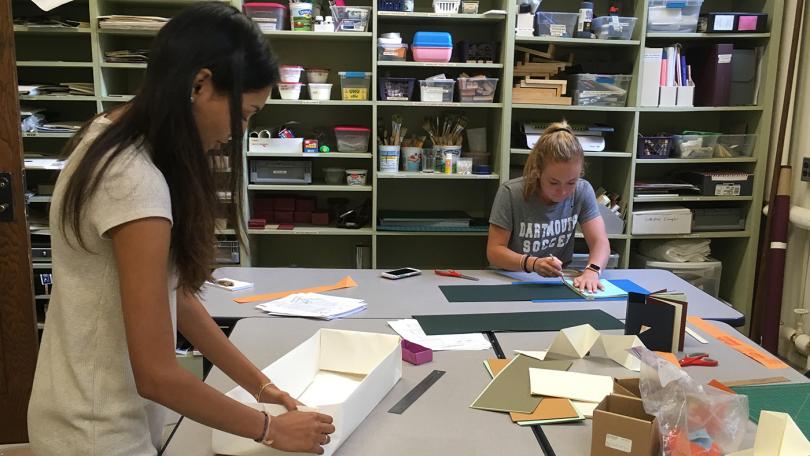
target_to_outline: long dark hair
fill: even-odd
[[[258,27],[238,10],[221,2],[205,2],[188,7],[167,23],[157,35],[150,52],[150,59],[141,88],[120,117],[94,140],[77,166],[66,188],[60,218],[63,230],[71,229],[81,247],[87,249],[79,229],[82,212],[112,162],[130,146],[143,147],[165,178],[170,192],[172,204],[171,256],[179,274],[179,288],[195,294],[209,277],[214,257],[217,190],[230,191],[233,203],[227,215],[240,240],[244,239],[244,221],[242,215],[242,93],[260,90],[279,82],[278,63]],[[230,157],[231,171],[223,188],[219,188],[200,138],[199,131],[192,114],[190,99],[194,78],[201,69],[210,69],[215,90],[229,95],[231,142],[222,152]],[[87,130],[86,124],[67,147],[72,151]]]

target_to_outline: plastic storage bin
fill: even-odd
[[[414,4],[413,0],[378,0],[378,11],[410,12],[413,12]]]
[[[300,82],[300,77],[304,70],[302,66],[288,65],[279,65],[280,82],[287,83],[296,83]]]
[[[679,277],[714,297],[719,297],[720,282],[722,273],[722,262],[712,258],[705,262],[689,262],[681,263],[658,261],[653,260],[643,255],[637,254],[631,260],[631,267],[649,269],[661,269],[670,271]]]
[[[438,14],[457,14],[462,0],[433,0],[433,4],[434,12]]]
[[[494,97],[498,82],[498,78],[457,78],[459,97],[461,102],[471,102],[490,103],[494,101]]]
[[[626,105],[627,95],[632,77],[631,75],[576,74],[570,76],[570,83],[572,87],[570,91],[573,95],[575,105],[592,106],[611,106],[622,107]]]
[[[672,156],[676,158],[695,159],[708,159],[714,157],[715,146],[720,135],[716,134],[682,134],[682,135],[672,135],[673,145],[673,151]]]
[[[288,100],[297,100],[300,98],[301,88],[303,84],[298,82],[282,82],[278,84],[278,87],[281,99]]]
[[[449,62],[451,58],[453,49],[452,38],[450,34],[446,32],[415,32],[412,46],[412,52],[414,61],[419,62]]]
[[[703,0],[683,0],[679,1],[665,0],[648,0],[648,17],[647,32],[670,32],[685,33],[696,32],[699,18],[699,15]]]
[[[415,78],[403,78],[381,77],[378,85],[380,100],[387,101],[408,101],[412,98],[415,82]]]
[[[345,177],[347,185],[354,186],[361,186],[366,185],[368,171],[364,169],[347,169],[345,171],[346,177]]]
[[[453,93],[455,81],[451,79],[432,79],[428,80],[420,80],[420,100],[423,102],[443,102],[448,103],[453,101]]]
[[[634,29],[638,18],[632,17],[604,16],[595,18],[592,23],[592,31],[596,34],[598,39],[608,39],[629,40],[632,38]]]
[[[692,232],[718,231],[741,231],[745,229],[746,215],[746,210],[740,207],[714,207],[710,208],[697,208],[693,209],[693,221]]]
[[[371,73],[367,72],[339,72],[341,83],[341,94],[342,100],[350,100],[354,101],[369,100],[370,82]]]
[[[363,153],[368,152],[368,148],[370,135],[370,129],[365,127],[343,126],[338,126],[334,128],[335,135],[337,142],[337,152],[359,152]]]
[[[577,22],[579,17],[579,13],[553,12],[537,11],[535,14],[535,27],[534,34],[537,36],[572,37],[576,30]]]
[[[407,57],[408,44],[379,44],[377,48],[377,53],[378,61],[406,61]]]
[[[649,136],[639,135],[637,147],[637,158],[642,159],[664,159],[669,158],[672,147],[672,135]]]
[[[313,83],[309,83],[308,87],[310,99],[315,100],[330,100],[332,88],[333,84]]]
[[[306,73],[307,81],[310,83],[322,84],[328,82],[329,70],[327,69],[311,68],[307,68]]]
[[[244,13],[255,21],[262,31],[284,30],[288,23],[288,10],[287,6],[279,3],[253,2],[244,4]]]
[[[240,249],[239,242],[234,240],[218,240],[216,244],[215,261],[216,264],[240,264]]]
[[[331,10],[336,24],[335,31],[340,32],[366,32],[371,13],[372,7],[358,6],[332,6]]]
[[[326,184],[331,185],[340,185],[344,183],[345,168],[333,167],[324,168],[324,180]]]
[[[752,156],[757,138],[757,134],[725,134],[718,137],[715,149],[715,157],[720,158],[747,157]]]

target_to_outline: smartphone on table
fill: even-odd
[[[413,268],[407,267],[394,270],[383,272],[381,274],[382,277],[392,280],[402,279],[403,278],[415,276],[421,274],[420,270]]]

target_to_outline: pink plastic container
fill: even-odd
[[[412,364],[417,365],[423,364],[432,361],[433,357],[433,353],[431,349],[427,348],[415,343],[402,339],[401,341],[402,355],[402,359]]]
[[[287,6],[282,4],[269,2],[251,2],[244,4],[244,11],[247,16],[252,18],[260,27],[262,31],[279,30],[283,30],[288,23],[288,10]]]
[[[452,55],[452,47],[445,48],[431,47],[425,47],[413,46],[412,49],[413,60],[417,62],[449,62]]]

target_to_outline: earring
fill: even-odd
[[[192,103],[193,105],[194,101],[194,97],[192,96],[190,96],[190,103]]]

